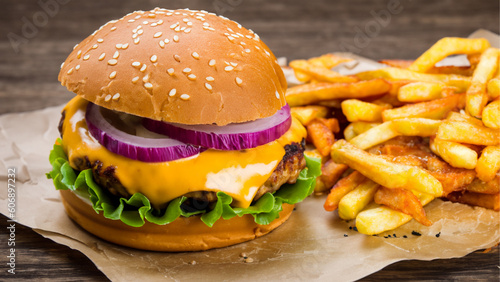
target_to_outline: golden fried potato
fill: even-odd
[[[379,155],[371,154],[360,149],[344,140],[340,139],[331,147],[331,155],[333,162],[345,164],[358,171],[365,176],[385,187],[392,188],[402,188],[414,190],[429,194],[435,196],[441,196],[443,193],[443,188],[440,182],[428,172],[418,167],[398,164],[394,163]]]
[[[296,71],[309,75],[312,78],[318,81],[327,82],[342,82],[346,83],[359,81],[356,77],[347,76],[343,76],[336,72],[331,70],[328,68],[322,65],[313,64],[305,60],[294,60],[296,61],[291,61],[289,65]],[[304,79],[303,77],[300,79]]]
[[[455,109],[463,108],[465,100],[465,94],[456,94],[446,97],[426,102],[417,103],[413,104],[409,104],[398,108],[385,110],[382,114],[383,120],[386,121],[403,118],[411,118],[415,117],[435,119],[441,119],[445,117],[451,111]]]
[[[299,85],[287,89],[286,94],[286,100],[290,106],[298,106],[312,104],[317,102],[337,99],[354,98],[361,98],[379,95],[388,92],[392,86],[388,82],[383,79],[374,79],[374,80],[355,82],[357,83],[320,83]]]
[[[360,172],[354,171],[346,177],[341,179],[334,185],[329,194],[324,204],[324,209],[327,211],[333,211],[337,209],[339,203],[344,196],[355,188],[364,181],[367,179]]]
[[[483,109],[482,116],[482,120],[485,126],[491,128],[496,129],[500,129],[500,100],[495,100],[490,103]]]
[[[470,54],[481,53],[489,47],[490,47],[490,43],[485,38],[477,39],[457,38],[447,37],[439,40],[408,67],[409,70],[424,73],[430,69],[438,62],[450,55],[459,54]]]
[[[338,211],[339,217],[345,220],[350,220],[355,219],[358,213],[362,210],[373,200],[375,193],[380,186],[380,185],[376,183],[369,179],[367,179],[360,184],[341,199],[338,206]]]
[[[296,107],[292,107],[291,110],[291,114],[300,121],[303,125],[307,125],[313,120],[316,118],[324,118],[328,115],[329,111],[330,110],[326,107],[322,106],[318,106],[308,105],[309,106]]]
[[[306,126],[307,130],[308,138],[310,138],[312,142],[315,146],[322,156],[329,156],[331,147],[335,140],[334,135],[332,131],[324,122],[317,118],[312,121]]]
[[[463,143],[479,145],[500,145],[500,133],[498,130],[489,128],[482,126],[477,125],[472,123],[460,121],[446,120],[440,124],[436,137],[436,138],[447,141],[451,141],[459,143]]]
[[[483,181],[486,182],[490,181],[495,178],[496,174],[500,171],[500,146],[488,146],[484,148],[478,161],[476,167],[477,177]]]
[[[439,156],[453,167],[459,168],[474,169],[476,166],[478,160],[478,156],[477,152],[462,144],[450,141],[446,141],[435,138],[430,140],[430,148],[432,152]]]
[[[344,133],[344,139],[348,141],[360,134],[376,126],[380,125],[380,123],[357,122],[352,122],[345,128]]]
[[[374,196],[375,203],[387,206],[394,210],[402,212],[411,216],[420,223],[426,226],[430,226],[432,223],[426,216],[425,211],[417,196],[414,195],[411,191],[397,188],[391,189],[384,187],[379,188]]]
[[[490,80],[487,85],[487,90],[489,97],[491,97],[493,99],[500,97],[500,78],[494,78]]]
[[[368,122],[382,122],[382,112],[387,109],[392,107],[388,105],[378,105],[371,103],[365,102],[355,99],[347,99],[349,100],[344,100],[341,104],[342,111],[345,116],[349,122],[355,122],[359,121]]]
[[[447,89],[446,85],[441,83],[419,82],[416,82],[405,85],[399,89],[398,96],[398,100],[405,102],[423,102],[441,98],[444,97],[442,93],[444,89]],[[451,90],[455,92],[456,88],[449,88]]]
[[[321,169],[322,173],[317,179],[322,183],[321,187],[315,186],[315,192],[318,193],[324,192],[330,190],[335,183],[340,179],[342,175],[348,168],[348,166],[343,164],[336,164],[333,160],[329,159],[322,165]]]

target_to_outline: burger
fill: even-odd
[[[203,11],[156,9],[149,11],[137,11],[105,24],[76,46],[61,67],[58,79],[68,90],[77,94],[63,109],[59,129],[61,138],[57,139],[49,158],[53,168],[47,175],[60,191],[62,202],[69,217],[87,231],[107,241],[134,248],[158,251],[196,251],[227,246],[254,239],[271,231],[285,222],[294,209],[294,205],[312,193],[316,177],[320,172],[318,160],[304,156],[306,131],[291,115],[284,96],[287,84],[276,58],[254,32],[227,18]]]

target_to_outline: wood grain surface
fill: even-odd
[[[164,1],[155,0],[143,1],[99,1],[95,0],[77,1],[66,0],[14,1],[2,0],[0,13],[0,114],[33,110],[67,102],[72,96],[57,80],[59,67],[74,46],[107,21],[118,18],[131,11],[156,7],[201,9],[222,14],[257,32],[265,43],[271,48],[277,57],[283,56],[292,59],[305,58],[333,51],[349,51],[374,59],[410,59],[415,58],[440,38],[447,36],[465,37],[477,29],[484,28],[499,34],[499,1],[451,1],[384,0],[368,1],[299,1],[202,0]],[[7,235],[7,219],[3,214],[0,218],[0,243],[1,266],[0,280],[13,279],[29,279],[59,281],[79,281],[83,280],[106,281],[106,277],[82,254],[44,238],[28,228],[17,225],[16,236],[17,274],[13,276],[6,273]],[[499,281],[499,250],[497,246],[491,250],[474,252],[462,258],[428,261],[402,261],[389,266],[378,272],[366,277],[362,281],[389,280],[393,281],[452,280]]]

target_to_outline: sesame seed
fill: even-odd
[[[235,32],[230,28],[228,26],[227,30],[233,33]]]
[[[233,62],[229,63],[234,67],[235,67],[239,64]]]
[[[249,39],[252,39],[252,36],[248,35],[245,36]]]
[[[119,56],[120,55],[118,51],[115,51],[114,55],[113,56],[114,59],[117,59]]]
[[[149,75],[147,75],[143,77],[143,82],[146,82],[144,83],[148,82],[149,78]]]
[[[156,27],[157,25],[157,23],[153,23],[152,22],[151,27]]]
[[[77,53],[77,58],[80,59],[82,51],[80,49]]]
[[[134,83],[135,83],[139,80],[139,76],[137,76],[133,78],[132,81]]]
[[[113,31],[117,29],[117,28],[118,27],[114,26],[109,30]]]
[[[150,23],[147,21],[143,21],[142,23],[146,25],[146,24]]]
[[[63,65],[64,67],[64,62],[63,62],[60,67],[62,70]]]
[[[174,31],[179,32],[180,30],[180,26],[177,26],[174,30]]]
[[[191,28],[188,28],[183,31],[186,33],[187,33],[191,32]]]
[[[110,73],[109,77],[110,79],[114,79],[116,76],[116,71],[114,71]]]
[[[192,22],[187,22],[186,25],[188,26],[192,26],[193,25]]]
[[[190,20],[186,18],[183,19],[184,22],[188,22]]]
[[[112,96],[108,94],[105,98],[105,102],[109,102],[111,100]]]
[[[227,66],[223,69],[226,71],[230,71],[234,69],[232,66]]]
[[[112,100],[116,101],[117,100],[120,98],[120,94],[118,93],[117,93],[113,95]]]
[[[243,81],[241,81],[243,80],[238,77],[236,77],[235,82],[236,80],[237,85],[241,85]]]
[[[160,20],[156,23],[159,25],[161,25],[163,22],[163,20]]]
[[[83,59],[84,60],[88,60],[90,58],[90,54],[89,56],[88,54],[84,56]]]
[[[196,78],[196,75],[192,74],[190,74],[189,76],[188,74],[188,79],[193,80],[197,79]]]
[[[165,15],[170,16],[174,14],[170,12]]]
[[[136,20],[139,19],[140,19],[141,15],[137,15],[135,18]]]
[[[75,70],[79,70],[80,69],[80,65],[76,65],[75,68]]]
[[[179,97],[183,100],[189,100],[190,96],[187,94],[183,94]]]
[[[209,90],[212,90],[212,88],[211,84],[207,83],[205,83],[205,87]]]
[[[121,49],[127,49],[129,45],[130,44],[127,43],[123,44]]]
[[[136,61],[132,63],[132,66],[137,67],[138,67],[142,64],[140,62]]]
[[[211,82],[214,81],[214,78],[210,76],[205,78],[207,79],[206,80]]]
[[[185,68],[183,71],[183,73],[190,73],[191,71],[191,69],[189,68]]]
[[[141,38],[136,38],[135,40],[134,38],[134,43],[137,44],[139,43],[140,39]]]
[[[242,45],[246,45],[246,43],[242,41],[242,42],[239,43]]]
[[[141,33],[142,35],[144,31],[141,29],[139,30],[138,30],[137,34],[141,35]]]
[[[97,39],[98,44],[99,43],[102,43],[104,40],[101,38]]]
[[[155,33],[153,37],[156,38],[160,37],[162,34],[162,32],[158,32],[156,33]]]
[[[101,61],[105,58],[105,53],[103,53],[99,56],[98,60]]]
[[[174,41],[177,42],[179,41],[179,38],[176,34],[173,38]]]
[[[159,44],[161,48],[164,48],[165,44],[164,41],[160,40],[158,44]]]
[[[135,20],[133,19],[127,21],[130,23],[135,22]]]
[[[167,71],[167,72],[169,75],[173,75],[174,73],[174,69],[173,68],[169,68]]]
[[[73,73],[73,68],[70,68],[67,72],[68,76],[69,75]]]
[[[270,56],[270,53],[266,50],[264,50],[267,56]]]
[[[147,15],[149,16],[147,17],[154,18],[156,17],[156,14],[151,13]]]
[[[186,28],[187,27],[184,27],[180,28],[180,31],[184,31]]]
[[[216,63],[215,59],[211,59],[209,62],[209,66],[211,66],[211,67],[215,65]]]
[[[259,46],[255,46],[256,49],[260,50],[260,47]]]
[[[152,89],[153,87],[154,86],[150,83],[148,82],[144,84],[144,87],[147,89]]]
[[[158,62],[157,61],[157,57],[158,56],[154,55],[153,56],[152,55],[150,59],[152,63]]]
[[[173,97],[176,93],[176,89],[174,88],[170,90],[169,95],[171,97]]]
[[[117,49],[121,49],[122,48],[122,44],[117,44],[115,46]]]
[[[250,53],[252,51],[250,49],[246,49],[244,50],[246,53]]]
[[[78,45],[77,43],[75,46],[74,44],[73,51]]]
[[[193,58],[198,59],[199,59],[199,54],[197,52],[193,52],[192,55]]]
[[[240,33],[235,33],[241,37],[244,37],[244,35]]]
[[[204,26],[208,27],[209,25],[210,24],[206,22],[202,24],[204,25],[202,26]]]
[[[133,39],[137,38],[138,34],[136,33],[135,32],[132,36]]]
[[[170,28],[172,29],[176,28],[179,24],[179,22],[176,23],[171,25]]]
[[[210,27],[205,28],[212,31],[215,31],[215,29]]]
[[[171,41],[168,39],[166,39],[164,40],[165,44],[167,44]]]
[[[108,64],[113,66],[114,65],[118,64],[117,63],[117,60],[116,59],[112,59],[108,61]]]
[[[146,64],[143,64],[140,70],[142,72],[144,72],[145,71],[147,67]]]
[[[275,93],[277,99],[280,99],[280,95],[277,90]]]
[[[92,47],[92,49],[96,49],[98,46],[98,44],[94,44]]]
[[[179,62],[180,62],[180,56],[179,55],[175,55],[173,56],[176,61]]]

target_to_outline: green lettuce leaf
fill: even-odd
[[[255,222],[262,225],[266,225],[278,218],[283,203],[294,204],[302,201],[313,192],[316,178],[321,174],[321,160],[305,156],[307,167],[300,174],[295,184],[285,184],[276,193],[266,193],[257,201],[247,208],[234,208],[230,206],[233,200],[230,196],[222,192],[216,193],[217,201],[210,210],[186,210],[182,205],[188,198],[180,197],[169,202],[166,208],[159,210],[154,208],[147,197],[140,193],[136,193],[129,198],[117,198],[111,195],[93,180],[92,171],[88,169],[79,172],[71,168],[62,146],[62,140],[58,139],[51,152],[49,158],[53,170],[46,174],[48,179],[52,179],[57,190],[70,190],[91,202],[96,213],[102,213],[104,217],[115,220],[120,220],[130,226],[139,227],[144,225],[145,221],[160,225],[169,224],[180,216],[187,217],[200,214],[200,219],[208,226],[212,227],[215,222],[221,218],[226,219],[247,214],[251,214],[254,218]]]

